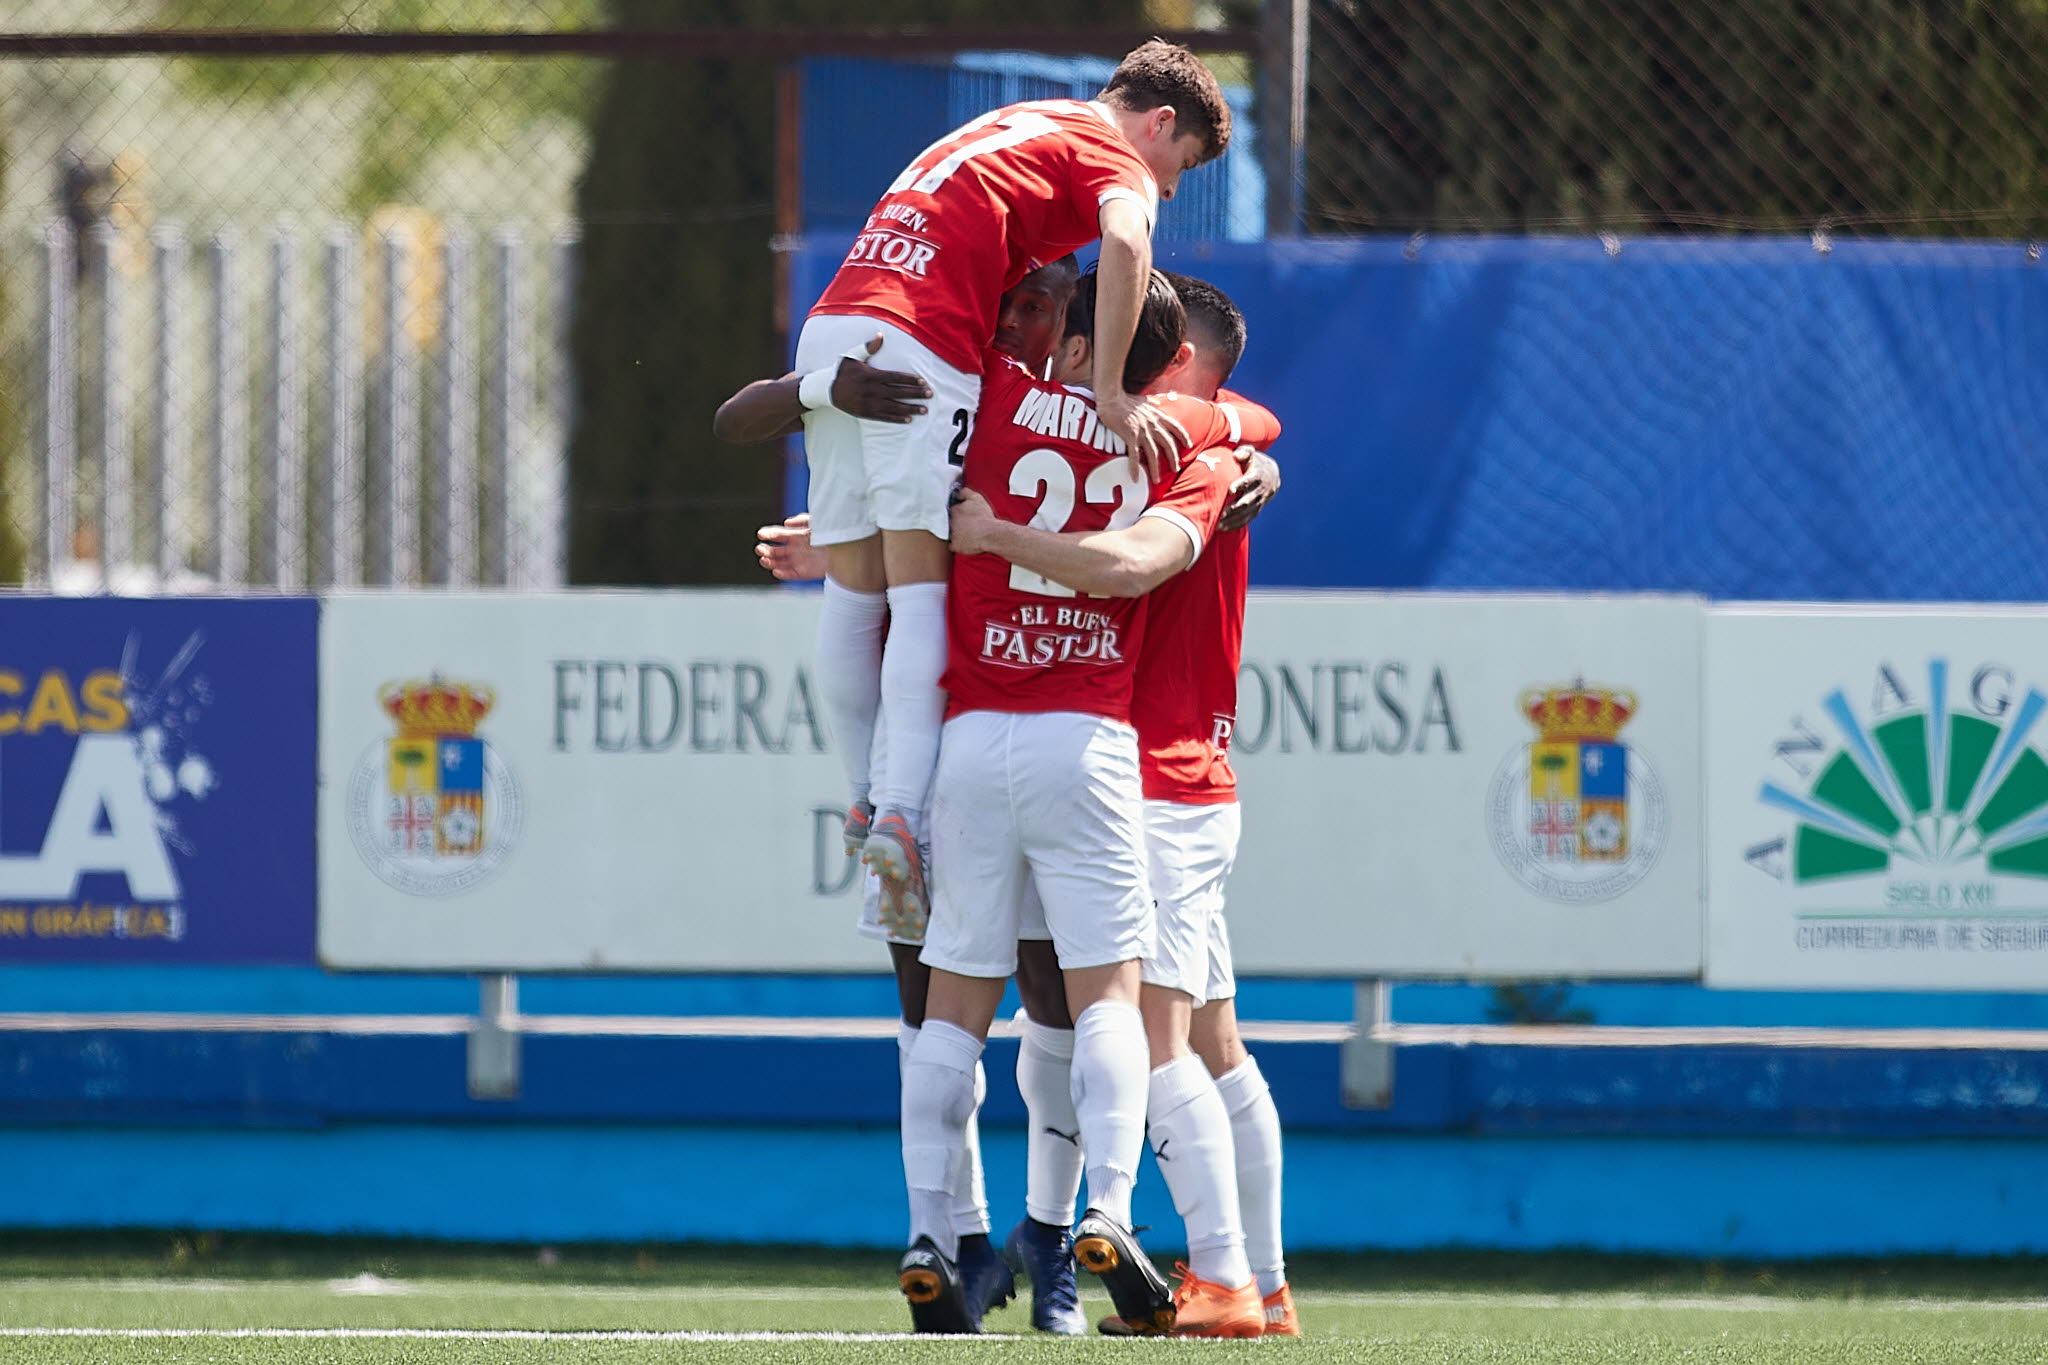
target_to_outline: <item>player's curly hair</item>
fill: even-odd
[[[1161,272],[1155,269],[1150,274],[1134,337],[1125,364],[1123,380],[1126,393],[1141,394],[1173,362],[1185,337],[1187,321],[1185,309],[1177,293]],[[1093,338],[1099,279],[1093,270],[1082,275],[1067,313],[1064,338]]]
[[[1196,133],[1202,138],[1204,163],[1220,157],[1229,145],[1232,129],[1231,112],[1214,75],[1196,55],[1187,48],[1155,38],[1130,52],[1119,64],[1098,97],[1103,103],[1134,112],[1144,112],[1164,106],[1174,109],[1176,134]]]

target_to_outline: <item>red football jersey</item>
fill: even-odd
[[[1235,723],[1248,573],[1249,530],[1242,527],[1212,535],[1196,563],[1152,592],[1148,633],[1136,666],[1131,719],[1138,733],[1145,798],[1194,805],[1227,803],[1237,798],[1228,749]],[[1260,414],[1266,422],[1246,420],[1246,443],[1265,447],[1278,437],[1278,423],[1264,410],[1225,390],[1217,398],[1226,410]]]
[[[1132,475],[1123,441],[1100,423],[1089,391],[1034,379],[1013,361],[998,356],[984,372],[982,397],[962,473],[963,485],[985,495],[1000,518],[1057,532],[1120,529],[1146,516],[1166,518],[1189,535],[1197,558],[1215,531],[1237,471],[1236,462],[1209,451],[1239,430],[1244,414],[1196,399],[1170,394],[1160,404],[1189,434],[1194,455],[1164,489],[1154,490],[1143,473]],[[1014,713],[1079,712],[1129,722],[1135,665],[1144,645],[1147,598],[1092,597],[1075,592],[991,554],[954,556],[948,599],[949,661],[942,683],[949,694],[948,716],[979,710]]]
[[[974,374],[997,325],[1001,295],[1030,272],[1098,239],[1100,207],[1113,198],[1128,198],[1144,207],[1149,221],[1156,213],[1157,187],[1142,159],[1098,106],[1080,100],[1045,100],[1006,106],[969,123],[929,147],[890,185],[811,314],[859,314],[889,320],[964,373]]]

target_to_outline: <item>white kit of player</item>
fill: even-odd
[[[1008,106],[967,123],[922,152],[887,189],[800,330],[794,369],[808,376],[846,356],[867,359],[863,347],[879,330],[886,340],[871,364],[921,376],[934,390],[923,414],[905,424],[856,420],[825,406],[812,407],[804,419],[814,545],[859,541],[879,530],[920,530],[948,539],[948,499],[977,405],[981,355],[996,327],[1001,295],[1031,271],[1099,239],[1102,205],[1118,199],[1136,203],[1151,221],[1158,188],[1141,158],[1100,106],[1077,100],[1044,100]]]
[[[1150,984],[1187,993],[1197,1006],[1235,996],[1235,979],[1224,912],[1226,884],[1237,853],[1241,826],[1241,808],[1237,802],[1200,805],[1148,799],[1144,805],[1144,831],[1149,885],[1156,904],[1155,947],[1141,965],[1142,980]]]
[[[963,451],[981,388],[980,374],[965,374],[942,361],[925,346],[893,324],[859,315],[820,315],[806,322],[796,350],[795,370],[807,374],[850,354],[879,367],[918,374],[934,390],[924,413],[903,424],[860,420],[828,406],[805,415],[805,447],[811,471],[808,500],[813,544],[824,546],[862,540],[881,530],[921,530],[945,540],[949,535],[949,499],[954,484],[955,460]],[[864,347],[879,331],[885,339],[881,350],[870,357]]]
[[[921,960],[965,977],[1008,977],[1015,969],[1018,938],[1052,938],[1062,968],[1085,968],[1144,958],[1152,949],[1152,909],[1145,885],[1142,801],[1135,730],[1109,718],[1072,712],[1014,713],[972,711],[947,720],[943,733],[932,818],[934,907]]]
[[[1018,937],[1051,937],[1061,966],[1069,970],[1143,959],[1153,950],[1152,903],[1146,876],[1142,777],[1136,731],[1129,721],[1134,663],[1143,655],[1147,600],[1086,597],[988,554],[955,556],[948,608],[950,714],[942,733],[932,812],[933,910],[922,961],[970,977],[1003,977],[1014,971]],[[1087,391],[1033,379],[1012,361],[995,357],[984,369],[985,398],[964,473],[967,486],[986,497],[998,518],[1065,531],[1100,530],[1158,517],[1186,532],[1196,554],[1221,517],[1232,478],[1219,464],[1189,459],[1171,484],[1159,490],[1129,469],[1122,441],[1098,427]],[[1200,450],[1236,429],[1237,417],[1202,401],[1167,394],[1160,404]],[[1043,912],[1043,928],[1031,922],[1032,884]]]

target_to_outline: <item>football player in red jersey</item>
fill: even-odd
[[[1126,56],[1095,101],[1038,100],[993,111],[932,144],[890,185],[805,323],[795,348],[811,482],[811,539],[827,549],[829,570],[818,633],[818,679],[850,782],[848,833],[884,882],[884,914],[891,922],[925,915],[924,822],[945,702],[937,680],[946,663],[947,498],[978,407],[983,349],[995,327],[999,296],[1034,268],[1101,238],[1104,280],[1096,327],[1096,378],[1121,375],[1149,268],[1152,215],[1184,171],[1220,155],[1229,141],[1230,113],[1212,74],[1186,49],[1154,41]],[[885,367],[917,374],[932,394],[923,411],[902,423],[860,421],[828,405],[840,358],[864,351],[877,331],[885,338],[875,358]],[[1132,461],[1170,459],[1170,435],[1160,414],[1118,391],[1104,390],[1101,420],[1133,444]],[[870,771],[871,738],[879,714],[891,736],[879,771]]]
[[[1181,1284],[1183,1331],[1213,1322],[1278,1335],[1299,1335],[1280,1244],[1280,1132],[1269,1090],[1239,1036],[1222,893],[1238,844],[1239,816],[1227,747],[1234,724],[1247,578],[1248,538],[1242,528],[1217,534],[1185,573],[1163,560],[1141,565],[1134,581],[1128,548],[1093,537],[990,522],[985,508],[969,499],[955,509],[955,548],[983,547],[1084,592],[1151,591],[1153,614],[1138,668],[1131,715],[1141,743],[1150,884],[1158,910],[1158,945],[1144,963],[1142,997],[1153,1069],[1147,1116],[1155,1149],[1175,1153],[1160,1165],[1188,1227],[1191,1267]],[[1072,1111],[1060,1101],[1067,1080],[1058,1058],[1072,1044],[1035,1024],[1027,1024],[1018,1078],[1031,1112],[1031,1213],[1010,1241],[1046,1241],[1070,1215],[1079,1175],[1069,1148],[1055,1136]],[[1204,397],[1234,398],[1222,389],[1246,343],[1244,318],[1222,291],[1190,276],[1170,275],[1189,317],[1189,343],[1159,383]]]
[[[1142,788],[1130,712],[1135,659],[1143,647],[1147,603],[1139,596],[1087,597],[986,553],[957,556],[949,603],[948,715],[934,790],[934,909],[922,958],[934,971],[925,1017],[903,1084],[903,1139],[913,1238],[899,1275],[920,1331],[967,1331],[944,1214],[963,1175],[962,1136],[974,1107],[973,1074],[1005,980],[1016,967],[1018,938],[1054,941],[1074,1022],[1073,1087],[1090,1204],[1075,1233],[1075,1257],[1103,1277],[1121,1316],[1160,1331],[1173,1325],[1173,1301],[1130,1230],[1129,1202],[1143,1130],[1147,1061],[1138,997],[1140,962],[1151,953],[1152,914],[1143,861]],[[1125,443],[1102,422],[1086,389],[1094,279],[1078,290],[1051,382],[1037,381],[1012,366],[991,366],[962,481],[1001,517],[1063,531],[1122,531],[1148,555],[1191,564],[1217,527],[1237,471],[1234,461],[1189,460],[1164,490],[1128,464]],[[1141,393],[1180,350],[1185,313],[1165,279],[1154,277],[1121,383]],[[1204,451],[1272,418],[1172,395],[1156,402],[1179,430],[1182,452]]]
[[[1080,271],[1070,255],[1032,272],[1003,295],[993,349],[1042,375],[1061,336]],[[1014,1295],[1014,1278],[989,1242],[990,1225],[981,1175],[978,1133],[970,1126],[967,1143],[967,1179],[957,1194],[954,1225],[960,1239],[957,1263],[968,1311],[973,1318]],[[871,875],[865,882],[859,933],[888,943],[900,1001],[899,1059],[906,1062],[923,1020],[929,972],[917,959],[923,936],[923,923],[882,922],[878,882]],[[721,438],[741,444],[778,439],[800,431],[803,410],[795,393],[797,375],[749,384],[721,406],[714,426]],[[907,421],[929,395],[915,374],[887,371],[852,357],[841,360],[835,376],[835,405],[875,421]],[[1032,1016],[1045,1024],[1070,1030],[1051,943],[1037,940],[1021,949],[1019,980]],[[824,576],[823,555],[808,546],[808,515],[762,530],[762,546],[784,556],[804,556],[801,565],[779,562],[771,568],[780,578],[815,580]],[[877,732],[876,750],[886,751],[887,735]]]

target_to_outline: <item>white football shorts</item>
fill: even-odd
[[[950,537],[950,499],[980,396],[981,377],[960,372],[893,324],[862,315],[821,315],[806,319],[798,340],[794,368],[801,375],[833,363],[880,332],[886,340],[869,362],[880,368],[916,373],[933,389],[924,414],[905,424],[859,420],[830,407],[808,411],[804,418],[804,442],[810,474],[809,499],[812,544],[825,545],[863,540],[881,530],[924,530],[944,540]]]
[[[1075,969],[1144,959],[1152,950],[1153,910],[1145,878],[1142,789],[1135,733],[1128,725],[1091,715],[1064,712],[1018,715],[977,710],[948,720],[943,728],[931,817],[931,915],[921,961],[967,977],[998,978],[1013,974],[1018,938],[1051,938],[1062,968]]]
[[[1156,946],[1141,968],[1144,982],[1189,994],[1195,1005],[1235,997],[1235,979],[1224,913],[1225,887],[1238,850],[1241,828],[1240,806],[1235,802],[1201,805],[1148,800],[1144,804],[1145,836],[1150,890],[1156,904]]]
[[[924,936],[909,936],[886,929],[880,918],[881,892],[879,878],[862,869],[862,903],[856,926],[859,935],[874,941],[911,946],[922,945]],[[1029,888],[1021,921],[1020,938],[1041,939],[1049,938],[1035,888]],[[884,761],[885,725],[878,714],[871,754],[872,769],[879,772]]]

